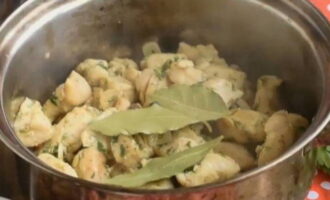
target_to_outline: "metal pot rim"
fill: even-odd
[[[40,161],[27,149],[23,152],[16,149],[17,145],[22,145],[19,140],[16,141],[20,144],[14,144],[6,137],[0,134],[0,140],[15,153],[34,167],[38,168],[59,178],[65,179],[78,185],[82,185],[99,190],[110,191],[120,194],[138,195],[149,194],[164,194],[189,193],[209,189],[221,187],[227,187],[243,180],[257,175],[267,170],[269,170],[288,159],[297,152],[302,149],[318,135],[330,120],[330,103],[326,100],[330,99],[330,80],[327,80],[323,94],[322,101],[317,113],[315,119],[309,128],[304,133],[309,135],[304,140],[300,140],[283,155],[265,166],[253,169],[225,182],[219,183],[215,183],[189,188],[180,188],[168,190],[144,190],[130,189],[96,183],[68,176],[57,171],[47,166]],[[44,1],[41,0],[30,0],[26,2],[19,8],[4,22],[0,28],[0,35],[9,30],[12,21],[16,21],[21,17],[21,13],[27,13],[34,9],[35,5],[38,5]],[[0,100],[1,108],[0,119],[6,127],[1,127],[2,131],[10,131],[13,135],[14,133],[6,116],[3,105],[3,98],[2,95]],[[304,1],[301,6],[305,6],[312,10],[314,17],[318,18],[322,23],[326,23],[329,32],[330,34],[330,24],[322,15],[319,11],[310,4]],[[3,81],[1,79],[0,91],[2,94]],[[330,41],[330,35],[325,34],[328,41]],[[307,18],[306,14],[300,13],[302,15]],[[0,74],[2,77],[5,74]]]

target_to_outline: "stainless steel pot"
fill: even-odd
[[[0,138],[7,146],[32,165],[31,182],[31,199],[65,200],[82,199],[162,199],[245,200],[290,200],[303,199],[309,186],[315,171],[315,166],[305,152],[311,142],[320,132],[330,118],[330,25],[308,2],[299,0],[146,0],[30,0],[14,13],[2,26],[0,32],[0,107],[0,124],[2,131]],[[16,137],[11,127],[11,120],[9,116],[9,104],[11,99],[18,95],[25,95],[43,101],[58,84],[62,82],[75,65],[85,58],[91,57],[109,59],[113,57],[130,54],[135,58],[141,58],[140,46],[143,42],[156,38],[167,51],[175,50],[179,41],[184,40],[192,44],[203,43],[213,43],[220,50],[220,54],[231,63],[240,65],[248,74],[251,81],[255,81],[258,76],[266,74],[275,74],[285,79],[285,86],[282,92],[288,110],[308,116],[313,122],[309,128],[288,152],[267,166],[250,171],[224,183],[215,183],[204,186],[163,191],[145,191],[101,185],[69,177],[54,171],[37,160],[29,150],[23,147]],[[130,47],[130,52],[124,49]]]

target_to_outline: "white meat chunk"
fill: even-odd
[[[258,165],[261,166],[266,164],[277,158],[285,152],[295,141],[297,135],[301,132],[302,128],[307,128],[308,124],[308,121],[302,117],[295,114],[294,115],[290,114],[286,111],[278,111],[271,116],[267,121],[265,125],[266,139],[263,145],[257,148],[258,158]]]
[[[132,136],[127,136],[121,135],[117,137],[112,137],[111,142],[111,147],[112,153],[116,162],[121,164],[127,168],[128,169],[136,169],[140,166],[140,161],[145,158],[149,158],[152,154],[149,150],[140,145]]]
[[[109,152],[110,150],[110,138],[106,136],[89,129],[89,127],[82,132],[81,137],[82,147],[86,148],[91,147],[97,148],[100,151],[104,153]]]
[[[222,142],[214,148],[214,152],[222,154],[228,156],[234,160],[239,165],[241,170],[247,170],[252,168],[256,166],[256,160],[252,154],[242,145],[230,142]]]
[[[82,150],[77,153],[74,158],[73,161],[72,165],[76,171],[78,175],[78,177],[87,180],[97,182],[102,182],[108,175],[107,167],[106,162],[107,161],[106,157],[103,152],[101,152],[95,148],[94,147],[90,147]]]
[[[70,74],[64,85],[64,96],[63,101],[71,105],[76,106],[82,105],[85,101],[86,102],[91,95],[91,88],[86,80],[80,75],[74,71]]]
[[[128,110],[131,106],[131,102],[127,99],[123,97],[119,97],[116,102],[115,107],[117,109],[119,110],[117,111],[123,111]]]
[[[108,62],[104,60],[94,59],[87,59],[81,63],[77,66],[76,71],[82,75],[84,77],[85,77],[89,84],[93,87],[104,87],[106,84],[109,74],[107,70],[110,68]]]
[[[211,62],[216,60],[219,59],[218,54],[218,52],[212,44],[206,45],[202,45],[192,46],[183,42],[182,42],[179,44],[178,53],[186,55],[188,58],[188,59],[192,60],[195,64],[199,64],[203,62]]]
[[[179,84],[192,85],[202,81],[203,79],[203,75],[201,70],[197,69],[194,68],[194,63],[189,60],[183,59],[172,63],[168,71],[168,76],[171,82],[175,84]]]
[[[168,133],[167,135],[162,136],[158,136],[156,143],[156,146],[154,145],[156,155],[163,156],[170,154],[177,153],[202,144],[206,142],[205,141],[203,137],[197,132],[193,129],[189,127],[186,127],[172,133]]]
[[[186,187],[190,187],[210,183],[217,181],[224,181],[234,176],[239,173],[240,169],[239,165],[230,157],[211,152],[207,154],[205,158],[203,159],[199,165],[195,165],[194,169],[190,172],[182,173],[176,176],[176,178],[180,184]]]
[[[14,128],[16,133],[18,137],[25,146],[30,147],[35,147],[49,140],[53,136],[54,132],[52,125],[50,121],[47,116],[43,113],[42,108],[39,102],[32,100],[26,97],[21,105],[14,122]]]
[[[107,85],[107,89],[109,89],[116,90],[118,94],[119,97],[123,97],[127,99],[131,102],[133,103],[134,102],[137,100],[137,95],[134,83],[132,83],[126,79],[122,77],[118,76],[113,76],[108,79]]]
[[[277,77],[275,76],[263,76],[258,79],[257,86],[257,90],[255,98],[254,107],[256,110],[269,115],[281,109],[281,105],[278,90],[281,85],[283,81]]]
[[[235,102],[243,96],[243,92],[240,90],[234,88],[232,83],[229,81],[225,79],[217,78],[212,78],[203,83],[204,86],[212,90],[220,96],[223,100],[227,107],[231,107]]]
[[[140,149],[141,150],[142,150],[144,156],[143,156],[144,158],[142,159],[148,159],[150,157],[154,155],[154,150],[152,146],[150,144],[148,139],[147,138],[148,135],[140,134],[136,134],[138,135],[134,135],[133,137],[138,145]]]
[[[140,102],[144,105],[148,104],[147,98],[151,95],[156,91],[160,89],[167,88],[169,84],[165,77],[167,76],[160,77],[155,74],[155,70],[148,68],[144,70],[143,70],[141,74],[139,75],[135,81],[135,86],[138,93],[139,98]]]
[[[115,105],[118,99],[120,94],[119,93],[116,89],[111,89],[103,90],[105,89],[98,87],[94,87],[96,88],[93,88],[92,98],[91,102],[92,106],[93,106],[101,110],[105,110],[111,107],[115,107]]]
[[[43,106],[43,109],[45,114],[49,119],[51,122],[55,121],[58,117],[64,113],[63,109],[59,106],[59,102],[57,97],[54,95],[52,95],[45,103]]]
[[[37,157],[47,165],[58,171],[59,171],[70,176],[77,177],[79,177],[78,176],[75,170],[67,163],[57,158],[50,154],[44,153],[41,154]]]
[[[137,65],[134,61],[130,59],[114,58],[109,64],[109,72],[117,76],[121,76],[128,80],[132,82],[136,81],[135,80],[141,72],[138,70],[138,66]]]
[[[252,108],[254,104],[255,96],[255,94],[256,92],[252,85],[251,81],[250,81],[246,79],[246,81],[244,83],[243,87],[244,97],[243,95],[242,100],[243,100],[250,106],[248,107],[252,109]]]
[[[124,78],[120,76],[112,76],[107,79],[107,84],[106,88],[102,87],[94,87],[92,93],[91,104],[97,108],[101,110],[105,110],[111,107],[115,107],[120,110],[125,110],[129,108],[132,103],[136,102],[137,98],[137,93],[134,84]]]
[[[182,54],[166,53],[154,53],[156,54],[151,54],[150,56],[143,58],[145,59],[141,61],[141,65],[142,69],[150,68],[151,69],[158,69],[164,67],[164,65],[167,65],[170,61],[174,61],[187,58],[186,56]]]
[[[300,115],[299,114],[289,113],[289,119],[293,127],[296,131],[295,138],[297,139],[299,138],[301,133],[302,133],[306,130],[309,125],[309,123],[307,119]]]
[[[139,136],[143,138],[143,141],[145,141],[147,145],[153,149],[153,151],[157,156],[165,154],[166,153],[161,153],[160,149],[159,148],[164,145],[168,145],[172,140],[173,142],[173,136],[171,132],[167,132],[165,133],[160,135],[152,134],[148,135],[142,134]]]
[[[213,64],[207,63],[203,64],[205,65],[197,65],[196,68],[202,71],[205,77],[205,78],[210,79],[216,78],[220,79],[224,79],[232,83],[235,90],[242,90],[243,92],[247,79],[247,75],[242,71],[233,68],[228,66],[226,66],[225,62],[223,65],[217,64],[211,63]]]
[[[56,89],[54,94],[48,99],[43,107],[45,113],[52,122],[60,115],[70,111],[73,107],[82,105],[91,97],[92,93],[91,88],[88,83],[81,75],[74,71],[73,71],[66,80],[64,84],[62,84]]]
[[[226,137],[234,140],[239,143],[244,144],[251,142],[262,142],[265,140],[266,134],[264,130],[264,125],[268,117],[262,113],[251,110],[238,109],[238,110],[233,111],[230,115],[220,119],[217,122],[217,127],[220,132]]]
[[[77,107],[63,117],[59,123],[55,125],[55,133],[50,142],[50,147],[58,146],[59,144],[63,145],[65,151],[63,153],[67,155],[57,155],[58,158],[63,159],[70,160],[72,155],[76,151],[82,146],[81,137],[82,132],[86,129],[87,125],[99,114],[99,111],[94,108],[87,106]],[[62,152],[58,152],[59,154]]]
[[[142,46],[142,50],[145,57],[149,56],[156,53],[161,53],[161,49],[158,43],[156,42],[150,41],[152,42],[147,42]]]

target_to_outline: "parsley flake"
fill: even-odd
[[[58,97],[53,94],[50,98],[50,100],[49,98],[50,102],[56,106],[60,105],[59,104],[59,102]]]
[[[125,148],[121,143],[120,148],[120,156],[123,157],[126,155],[126,149]]]

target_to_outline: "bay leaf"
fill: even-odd
[[[202,122],[206,121],[219,119],[228,113],[227,107],[224,102],[220,96],[211,90],[201,85],[195,85],[191,86],[185,85],[174,85],[169,88],[156,91],[150,98],[150,102],[157,102],[161,106],[168,109],[184,114],[190,117]]]
[[[150,98],[157,103],[150,107],[146,108],[118,112],[102,120],[92,122],[90,126],[92,130],[96,131],[108,136],[128,135],[132,135],[140,133],[149,134],[161,134],[170,131],[177,130],[191,124],[199,122],[204,122],[221,118],[228,113],[228,111],[222,99],[214,92],[200,85],[189,86],[185,85],[175,85],[171,87],[163,90],[158,91]]]
[[[178,153],[171,154],[167,156],[153,159],[144,167],[134,172],[126,174],[119,175],[114,177],[110,179],[105,180],[104,183],[114,185],[125,187],[138,187],[143,185],[149,182],[155,181],[171,177],[178,174],[182,172],[186,169],[193,166],[201,161],[205,157],[207,153],[220,143],[221,138],[217,138],[203,144]]]
[[[115,113],[104,119],[96,121],[94,121],[90,124],[90,128],[93,130],[101,133],[108,136],[131,135],[139,133],[150,134],[161,134],[172,130],[176,130],[191,124],[199,122],[197,120],[191,117],[169,109],[160,106],[155,103],[153,106],[146,108],[130,110]]]

